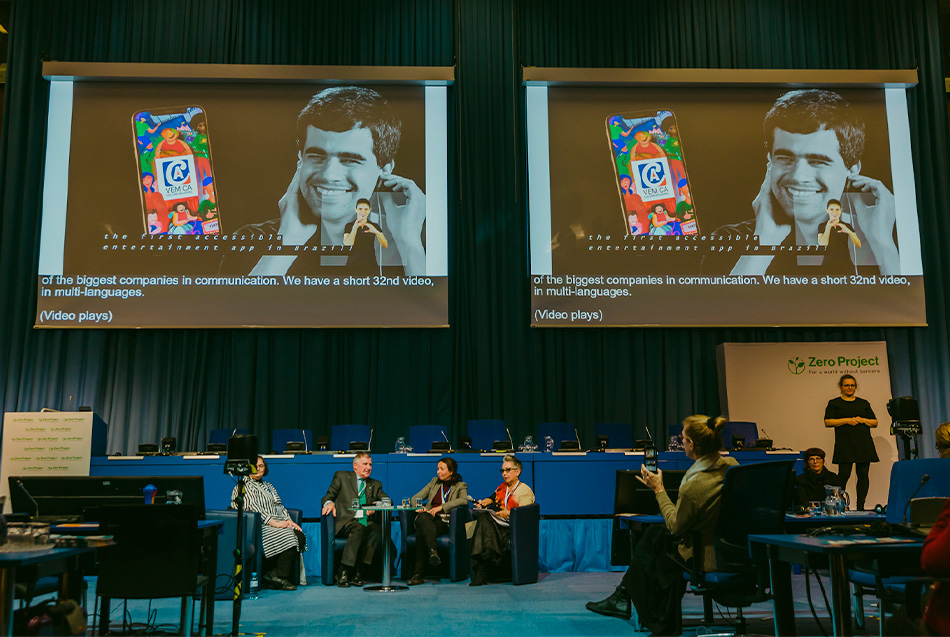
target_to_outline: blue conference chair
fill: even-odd
[[[631,449],[634,445],[634,441],[632,433],[632,427],[630,423],[622,422],[600,422],[594,424],[594,430],[595,436],[608,436],[608,448],[613,449]]]
[[[209,433],[208,444],[227,444],[230,438],[236,435],[248,435],[249,429],[239,428],[222,429],[214,429]]]
[[[887,522],[891,524],[934,522],[933,513],[922,513],[924,507],[915,507],[916,502],[923,504],[926,500],[950,497],[950,459],[941,458],[898,461],[893,464],[890,477],[886,518]],[[864,628],[864,611],[863,596],[869,594],[876,595],[880,601],[887,593],[903,596],[907,584],[915,581],[920,573],[919,564],[909,564],[906,571],[891,571],[887,574],[861,569],[849,569],[848,576],[852,584],[853,602],[853,614],[857,628]],[[922,487],[921,481],[925,475],[931,476]]]
[[[472,448],[476,450],[492,450],[494,441],[505,440],[509,439],[504,420],[490,419],[482,419],[480,420],[469,420],[467,427],[468,435],[472,440]]]
[[[704,597],[704,624],[712,624],[712,600],[724,606],[737,607],[736,634],[742,634],[746,628],[742,608],[770,599],[769,564],[764,556],[750,556],[748,541],[749,534],[780,534],[784,532],[785,515],[791,499],[790,485],[794,479],[794,461],[777,461],[734,466],[727,469],[721,493],[721,506],[714,536],[714,546],[717,571],[711,572],[702,571],[703,562],[700,556],[687,566],[690,590]],[[693,538],[693,546],[702,545],[698,532]],[[680,607],[676,615],[681,618],[682,614]]]
[[[349,449],[350,442],[365,442],[368,446],[371,441],[372,431],[370,427],[366,425],[352,424],[345,424],[343,425],[336,425],[331,428],[330,448],[335,451],[345,451]]]
[[[471,562],[469,541],[466,536],[465,524],[472,519],[471,510],[466,506],[460,506],[450,510],[449,530],[446,535],[438,536],[436,540],[437,548],[444,564],[448,564],[449,579],[454,583],[470,577]],[[399,519],[401,534],[401,573],[403,579],[409,579],[412,575],[416,546],[416,537],[414,531],[415,511],[401,511]]]
[[[431,449],[433,442],[447,442],[448,440],[445,427],[436,425],[418,425],[409,427],[408,444],[413,448],[415,452],[426,452]]]
[[[546,436],[550,436],[554,443],[555,452],[561,445],[561,441],[571,441],[578,440],[579,444],[583,448],[577,437],[575,428],[572,423],[562,422],[543,422],[536,425],[537,437],[536,442],[541,450],[545,449],[544,443]]]
[[[223,521],[220,533],[217,556],[217,571],[215,581],[216,600],[229,600],[233,598],[232,576],[233,577],[235,540],[237,532],[237,511],[231,508],[220,510],[206,510],[206,520]],[[260,581],[264,574],[262,570],[264,557],[262,529],[262,520],[259,513],[244,511],[245,526],[243,555],[244,561],[242,570],[243,578],[243,593],[245,597],[250,593],[250,583],[253,573],[257,573]],[[287,508],[291,518],[298,525],[302,523],[302,510]],[[300,557],[298,557],[294,573],[300,574]],[[295,584],[299,583],[299,574],[291,580]]]
[[[512,576],[512,585],[520,585],[538,582],[539,562],[539,542],[540,506],[536,503],[512,509],[510,517],[511,539],[510,543]]]
[[[313,450],[312,439],[312,432],[308,429],[276,429],[272,435],[272,450],[282,454],[286,449],[288,442],[304,442],[307,450]]]

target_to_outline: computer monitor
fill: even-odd
[[[651,489],[635,478],[640,475],[640,470],[617,470],[614,511],[615,514],[641,514],[652,515],[659,514],[659,506],[655,495]],[[680,470],[663,470],[663,477],[664,486],[672,502],[676,502],[679,486],[686,471]]]
[[[181,492],[181,503],[196,505],[200,519],[205,519],[205,498],[203,476],[9,476],[9,487],[13,513],[26,513],[36,515],[42,519],[62,519],[79,517],[87,521],[98,521],[99,510],[105,505],[143,504],[144,500],[143,490],[148,484],[156,486],[155,505],[164,505],[169,491]]]

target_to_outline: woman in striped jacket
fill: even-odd
[[[298,577],[292,571],[298,554],[307,550],[306,538],[300,526],[292,521],[277,492],[272,484],[263,480],[269,471],[264,459],[258,456],[256,472],[242,479],[245,483],[245,511],[260,513],[262,520],[262,536],[264,557],[263,564],[263,585],[268,588],[279,590],[295,590]],[[236,508],[239,487],[235,486],[232,496],[232,507]]]

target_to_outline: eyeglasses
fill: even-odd
[[[516,467],[512,467],[510,468],[504,468],[500,469],[500,472],[504,474],[505,473],[517,470],[517,468]]]

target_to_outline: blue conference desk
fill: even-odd
[[[642,464],[643,452],[591,453],[520,453],[516,454],[523,464],[521,479],[534,489],[544,517],[611,516],[614,512],[614,493],[617,470],[638,470]],[[223,473],[224,455],[176,455],[169,456],[96,457],[92,459],[90,474],[96,476],[198,475],[204,477],[206,506],[210,509],[228,508],[235,479]],[[313,454],[266,456],[270,473],[266,479],[274,484],[286,505],[303,510],[303,518],[314,519],[320,516],[321,503],[335,471],[352,469],[352,454]],[[383,483],[385,491],[397,501],[415,494],[435,475],[439,454],[374,454],[372,476]],[[503,453],[452,453],[471,495],[476,498],[488,497],[502,481],[500,470]],[[740,463],[799,458],[799,453],[751,451],[734,454]],[[661,469],[685,469],[692,463],[683,452],[660,452],[659,465]]]

